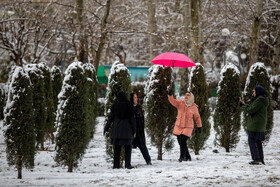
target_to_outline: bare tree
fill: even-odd
[[[152,60],[158,54],[157,49],[157,44],[156,46],[157,40],[157,34],[156,36],[157,28],[155,15],[156,11],[156,1],[154,0],[149,0],[148,3],[148,26],[150,34],[150,59]]]
[[[111,0],[107,0],[106,2],[104,15],[101,22],[101,35],[99,39],[99,43],[98,48],[97,48],[95,57],[94,62],[95,68],[97,73],[100,60],[101,56],[105,43],[105,41],[107,33],[106,29],[108,16],[109,16],[111,4]]]
[[[260,29],[261,21],[261,17],[263,9],[263,5],[264,1],[262,0],[257,0],[254,14],[254,18],[252,26],[250,41],[249,59],[249,64],[247,68],[248,72],[252,64],[256,63],[258,58],[258,45]]]
[[[190,33],[191,41],[191,55],[190,55],[192,60],[196,63],[197,62],[199,62],[199,13],[200,7],[199,9],[200,4],[200,0],[191,0],[191,35]]]
[[[57,33],[57,18],[55,12],[51,17],[50,11],[52,3],[47,4],[47,6],[38,8],[34,7],[32,3],[28,2],[11,2],[3,6],[3,11],[4,13],[0,20],[0,48],[8,51],[10,57],[16,64],[21,66],[25,63],[38,63],[42,57],[45,53],[48,46],[54,37]],[[50,16],[51,22],[46,18]]]

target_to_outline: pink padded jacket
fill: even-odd
[[[186,105],[184,101],[182,100],[178,100],[174,99],[173,95],[171,96],[168,95],[168,98],[170,102],[173,106],[177,108],[178,113],[173,132],[174,135],[180,135],[182,134],[187,136],[190,137],[192,133],[194,126],[194,121],[192,120],[195,120],[197,127],[202,127],[200,115],[199,114],[197,105],[194,103],[192,103],[188,108]]]

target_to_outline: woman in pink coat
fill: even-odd
[[[177,100],[173,97],[171,88],[170,90],[169,88],[168,94],[168,98],[170,102],[173,106],[177,108],[178,113],[173,132],[174,135],[177,136],[177,139],[180,146],[180,155],[179,162],[186,161],[191,161],[191,157],[189,153],[187,145],[187,141],[190,137],[192,133],[194,126],[194,121],[195,121],[198,128],[198,132],[201,133],[201,126],[202,128],[201,120],[197,105],[194,102],[194,96],[190,91],[186,92],[184,99],[185,100]]]

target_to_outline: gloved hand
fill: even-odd
[[[198,127],[195,132],[195,134],[199,134],[198,133],[200,134],[202,132],[202,128],[200,127]]]
[[[171,86],[169,89],[168,87],[168,95],[170,96],[174,94],[172,93],[173,91]]]

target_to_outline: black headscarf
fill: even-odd
[[[117,96],[117,100],[113,107],[114,107],[114,111],[116,116],[121,119],[129,118],[133,116],[133,107],[132,105],[128,100],[125,93],[125,92],[120,91]]]
[[[130,101],[134,106],[134,94],[136,93],[133,92],[131,93],[130,94]]]
[[[266,94],[266,93],[263,87],[259,85],[258,85],[255,87],[256,97],[261,96],[265,96]]]

